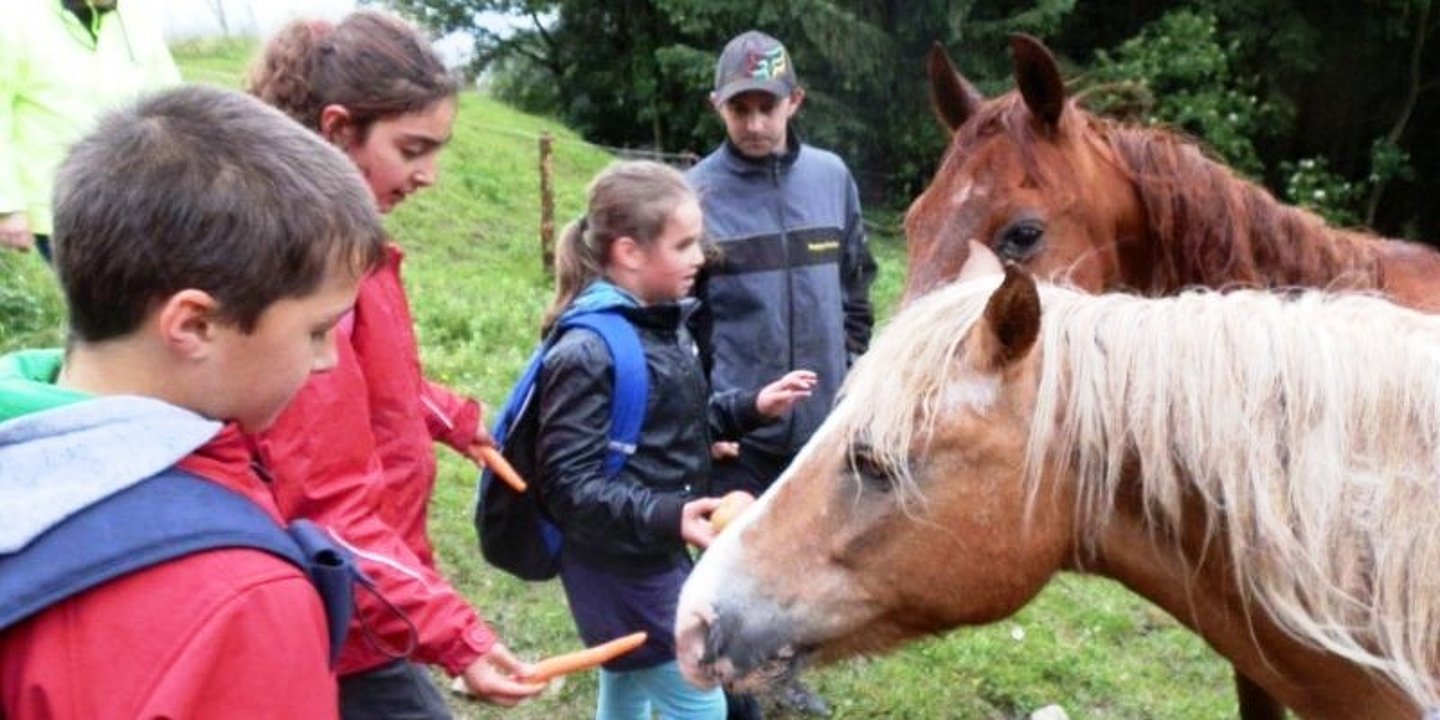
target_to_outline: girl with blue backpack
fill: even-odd
[[[721,690],[702,691],[685,683],[676,665],[673,632],[678,595],[693,563],[686,544],[704,548],[714,537],[707,518],[719,501],[706,496],[712,439],[733,438],[778,417],[810,393],[817,377],[807,370],[795,371],[760,389],[712,396],[686,322],[699,302],[688,297],[704,259],[701,246],[702,220],[698,199],[679,172],[651,161],[614,163],[590,183],[586,216],[567,228],[556,249],[557,294],[544,322],[547,335],[569,313],[615,313],[637,334],[644,359],[644,414],[634,443],[617,443],[610,431],[619,365],[604,337],[583,325],[563,332],[545,353],[540,373],[535,453],[540,499],[562,533],[559,573],[582,640],[588,647],[636,631],[649,632],[645,646],[605,665],[600,674],[597,719],[649,718],[652,710],[673,718],[724,718],[727,710]]]

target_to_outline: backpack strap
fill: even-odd
[[[512,388],[491,435],[504,454],[524,475],[536,469],[533,454],[538,415],[534,407],[545,356],[563,334],[576,327],[589,329],[602,339],[613,360],[614,374],[609,431],[603,469],[606,478],[615,478],[636,449],[644,419],[649,381],[643,347],[636,329],[614,308],[567,314],[545,338]],[[491,468],[483,469],[477,487],[473,519],[483,557],[492,565],[525,580],[540,581],[553,578],[558,574],[563,534],[548,515],[534,487],[520,494],[496,479]]]
[[[326,613],[331,665],[336,662],[347,632],[353,607],[353,584],[362,578],[348,553],[334,545],[321,529],[303,519],[284,529],[259,507],[239,493],[181,471],[172,469],[114,494],[70,516],[15,553],[0,555],[0,629],[7,628],[67,599],[130,573],[195,553],[224,548],[245,548],[265,551],[302,569],[320,594]]]
[[[577,314],[562,321],[560,328],[584,327],[598,334],[606,344],[614,363],[614,388],[610,416],[611,425],[605,465],[606,476],[611,478],[616,477],[630,456],[636,452],[644,419],[648,394],[648,375],[643,348],[638,334],[632,324],[618,312],[602,311]]]

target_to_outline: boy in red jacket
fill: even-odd
[[[255,471],[243,434],[267,428],[309,376],[335,365],[334,328],[354,302],[358,281],[381,260],[383,233],[368,192],[349,160],[312,134],[253,98],[215,89],[188,86],[113,113],[76,145],[60,173],[56,202],[56,264],[68,306],[70,343],[65,351],[17,353],[0,359],[0,556],[21,556],[94,509],[179,469],[241,496],[279,522],[268,480]],[[295,565],[258,549],[208,549],[131,572],[64,599],[0,631],[0,716],[7,718],[332,718],[338,716],[323,607],[307,576]]]

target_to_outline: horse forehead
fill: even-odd
[[[938,204],[947,209],[961,209],[976,201],[982,201],[991,194],[988,185],[978,181],[977,176],[973,174],[957,174],[949,181],[939,185],[927,193],[931,197],[931,201]]]
[[[961,163],[947,163],[912,205],[905,218],[905,225],[912,239],[935,240],[938,235],[953,234],[951,225],[963,216],[969,217],[986,208],[993,193],[994,173],[991,168]],[[959,238],[962,242],[969,238]]]
[[[982,415],[988,413],[995,405],[1001,395],[1001,383],[998,375],[986,374],[965,373],[946,386],[941,397],[941,408],[944,413],[969,412]]]

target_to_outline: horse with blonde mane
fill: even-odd
[[[1017,90],[989,100],[982,97],[938,45],[926,59],[933,108],[952,139],[932,182],[912,204],[905,219],[909,255],[905,301],[953,279],[969,255],[968,242],[977,242],[1040,277],[1062,281],[1094,292],[1123,289],[1154,295],[1174,294],[1190,287],[1235,288],[1313,287],[1380,291],[1401,304],[1432,312],[1440,309],[1440,254],[1424,246],[1330,226],[1311,212],[1277,202],[1267,191],[1212,159],[1197,143],[1166,129],[1128,125],[1089,114],[1067,92],[1054,58],[1039,40],[1020,34],[1010,39]],[[1240,675],[1236,677],[1241,717],[1247,720],[1275,720],[1284,711]]]
[[[692,682],[745,687],[816,662],[886,651],[912,639],[960,626],[995,622],[1020,610],[1061,570],[1112,577],[1170,612],[1278,700],[1305,718],[1413,719],[1440,705],[1440,491],[1440,319],[1364,295],[1198,291],[1157,299],[1114,294],[1096,296],[1036,282],[1013,267],[1004,274],[953,283],[902,308],[851,372],[834,411],[778,482],[706,552],[683,590],[676,621],[680,667]]]
[[[953,138],[931,183],[912,204],[905,219],[909,258],[905,295],[911,299],[955,277],[968,255],[967,242],[976,241],[1041,278],[1063,281],[1091,291],[1126,289],[1153,295],[1172,294],[1188,287],[1315,287],[1380,291],[1402,304],[1431,311],[1440,310],[1440,254],[1425,246],[1332,227],[1314,213],[1278,202],[1264,188],[1238,176],[1189,139],[1161,128],[1133,126],[1089,114],[1067,93],[1054,58],[1037,39],[1018,34],[1011,39],[1017,90],[986,101],[959,72],[941,47],[933,48],[927,61],[933,109]]]

